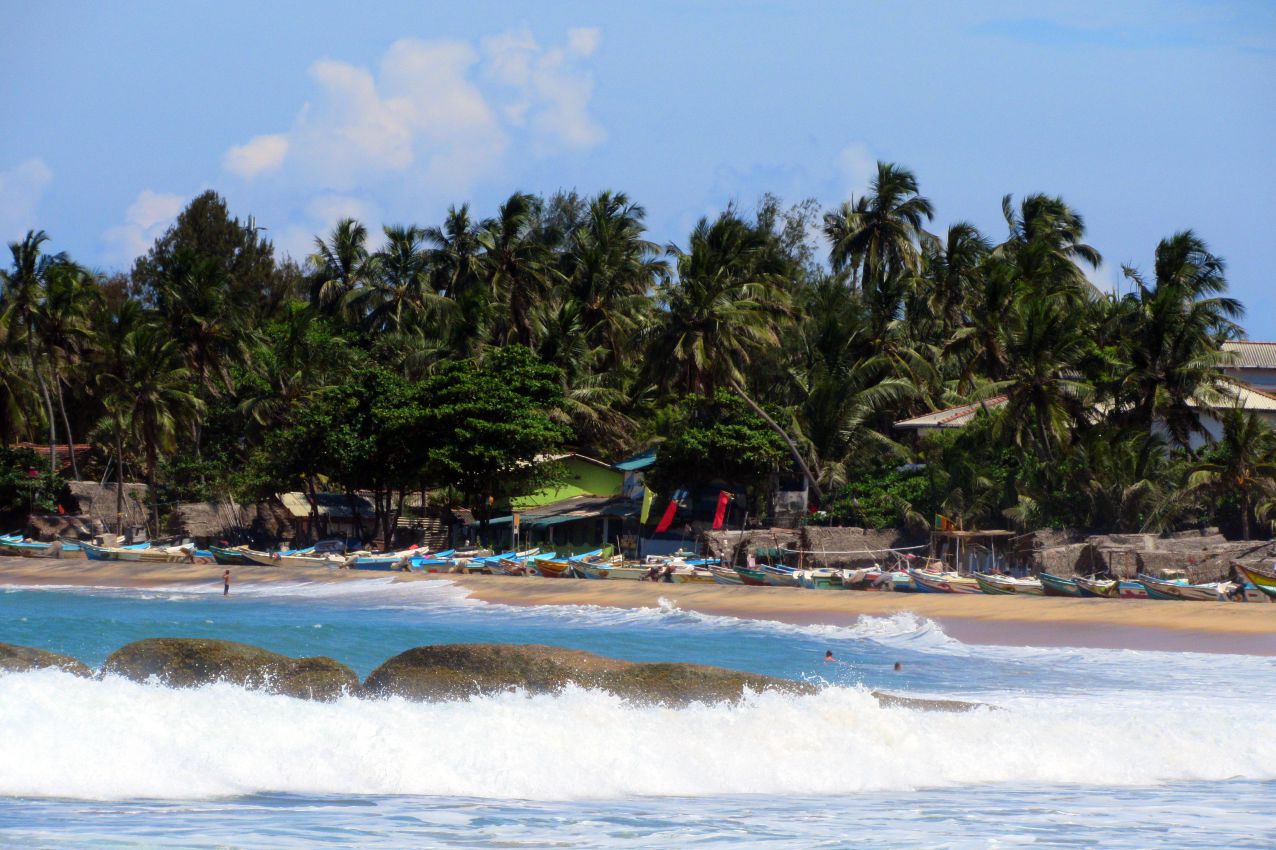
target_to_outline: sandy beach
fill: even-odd
[[[287,568],[232,566],[233,583],[291,581],[341,582],[393,578],[395,582],[446,580],[466,589],[476,599],[505,605],[583,605],[630,608],[670,605],[704,614],[801,624],[853,625],[861,616],[881,617],[904,613],[935,621],[951,636],[964,642],[1000,645],[1073,646],[1276,655],[1276,604],[1080,599],[1069,598],[852,592],[631,582],[357,571],[300,571]],[[170,585],[206,586],[219,594],[223,567],[213,564],[130,564],[0,557],[0,585],[139,587]]]

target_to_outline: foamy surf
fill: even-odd
[[[882,706],[864,689],[835,687],[804,697],[768,693],[751,696],[739,705],[699,705],[678,709],[632,704],[604,693],[576,688],[552,697],[505,693],[444,704],[346,698],[333,703],[312,703],[219,684],[185,691],[115,679],[85,680],[52,670],[0,676],[0,795],[113,799],[190,799],[257,793],[415,795],[544,800],[752,794],[846,794],[999,783],[1026,784],[1155,785],[1179,780],[1276,779],[1276,721],[1259,706],[1214,708],[1186,699],[1158,705],[1154,700],[1018,698],[1004,710],[980,709],[956,715]]]

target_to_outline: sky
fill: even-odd
[[[220,192],[239,217],[253,216],[280,252],[302,260],[337,220],[351,215],[369,224],[439,224],[450,205],[468,202],[481,218],[514,191],[623,191],[647,209],[651,239],[682,244],[697,220],[733,202],[748,211],[765,191],[792,203],[812,197],[828,208],[864,191],[877,159],[912,168],[937,211],[933,233],[966,219],[996,240],[1003,238],[1002,195],[1059,194],[1082,214],[1105,263],[1092,277],[1106,290],[1122,285],[1122,264],[1149,269],[1158,240],[1191,227],[1227,260],[1232,292],[1246,304],[1250,338],[1276,340],[1276,237],[1276,2],[1238,2],[805,2],[394,2],[362,4],[316,2],[46,2],[11,5],[0,40],[0,238],[9,241],[36,227],[51,234],[51,247],[103,271],[124,269],[161,234],[188,200],[208,188]]]

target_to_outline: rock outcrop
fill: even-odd
[[[181,638],[155,638],[134,642],[118,649],[107,658],[103,671],[141,682],[154,678],[171,687],[193,687],[220,681],[305,699],[330,700],[346,693],[358,693],[361,685],[354,671],[329,657],[317,657],[296,659],[250,645],[220,640]]]
[[[598,688],[632,700],[678,705],[694,702],[737,701],[745,691],[781,690],[792,693],[813,693],[814,686],[804,683],[701,665],[677,663],[632,663],[582,651],[536,645],[477,644],[449,644],[417,647],[393,657],[374,670],[363,685],[369,695],[396,695],[415,700],[447,700],[517,688],[533,693],[553,693],[571,684]]]
[[[89,667],[73,657],[36,648],[0,643],[0,672],[23,672],[36,669],[55,668],[80,676],[91,676],[91,671]]]

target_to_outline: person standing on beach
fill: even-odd
[[[224,589],[223,590],[223,597],[228,596],[230,585],[230,570],[226,569],[223,574]]]

